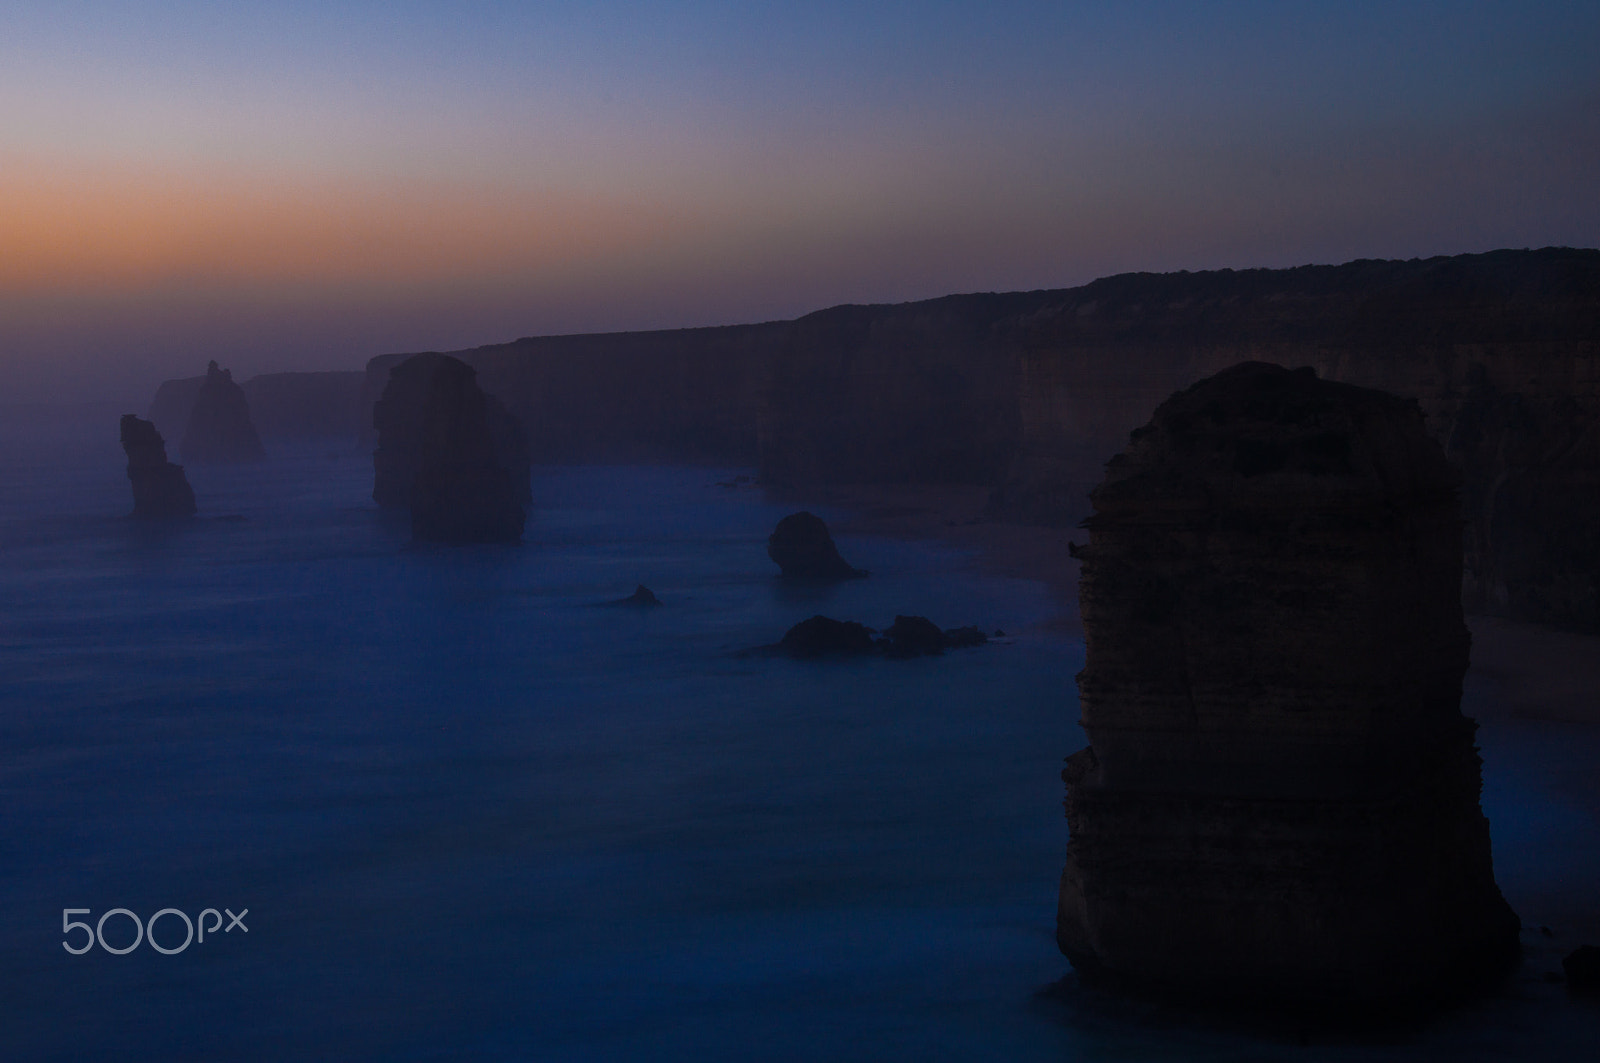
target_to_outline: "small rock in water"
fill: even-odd
[[[946,645],[951,648],[964,648],[986,644],[990,637],[979,627],[973,625],[964,627],[948,629],[944,631]],[[997,636],[1001,634],[997,630]]]
[[[783,576],[792,579],[829,580],[867,576],[867,571],[857,569],[845,562],[838,552],[825,523],[818,517],[808,512],[800,512],[782,518],[768,540],[768,556],[781,567]]]
[[[873,653],[877,648],[871,630],[858,622],[836,620],[820,615],[816,615],[791,627],[779,645],[782,650],[795,657],[815,657],[829,655],[857,655]]]
[[[663,604],[654,594],[651,590],[642,584],[638,584],[632,596],[619,600],[619,604],[649,607],[658,606]]]
[[[795,657],[813,657],[827,655],[860,655],[872,653],[898,659],[939,655],[947,648],[982,645],[989,640],[976,626],[942,631],[926,617],[897,615],[893,624],[875,639],[875,630],[857,622],[836,620],[818,615],[793,626],[776,647],[768,647]]]
[[[887,657],[904,658],[941,654],[947,645],[944,633],[934,624],[925,617],[899,615],[885,633],[886,638],[879,642]]]

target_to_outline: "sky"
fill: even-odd
[[[197,374],[214,357],[241,379],[276,370],[355,369],[380,352],[464,348],[529,335],[787,319],[835,303],[902,301],[959,292],[1066,287],[1119,271],[1298,265],[1554,245],[1600,247],[1600,4],[1541,2],[964,2],[449,2],[8,0],[0,9],[0,382],[0,403],[148,397],[162,378]]]

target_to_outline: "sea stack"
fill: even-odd
[[[435,399],[435,382],[441,368],[459,382],[463,370],[475,377],[473,369],[457,359],[437,352],[414,355],[392,368],[381,396],[374,404],[372,416],[378,442],[374,453],[374,500],[382,507],[407,508],[412,505],[412,494],[423,450],[424,422]],[[519,504],[531,501],[531,462],[529,448],[521,423],[497,399],[482,392],[474,380],[471,386],[484,399],[483,419],[493,443],[496,463],[511,474]]]
[[[769,538],[767,550],[770,558],[781,567],[783,577],[804,580],[834,580],[867,576],[867,572],[857,569],[845,562],[839,553],[824,521],[810,512],[801,511],[782,518]]]
[[[419,355],[396,366],[383,396],[373,411],[380,444],[374,454],[374,498],[384,505],[405,505],[411,509],[413,537],[420,541],[451,543],[514,542],[520,538],[525,520],[523,505],[530,495],[527,447],[517,420],[478,386],[474,369],[457,359],[441,354]]]
[[[263,447],[251,418],[248,401],[242,388],[233,381],[230,370],[223,369],[213,360],[208,363],[207,373],[194,401],[180,449],[185,462],[212,463],[232,463],[258,461],[264,457]]]
[[[153,422],[126,413],[120,420],[120,439],[128,459],[127,473],[134,497],[134,516],[139,518],[162,519],[192,516],[196,511],[195,496],[180,466],[167,461],[164,441]]]
[[[1242,363],[1163,402],[1092,493],[1080,588],[1088,660],[1077,681],[1089,747],[1068,758],[1066,809],[1071,833],[1058,910],[1058,944],[1081,973],[1186,999],[1328,1008],[1347,1014],[1403,1008],[1448,998],[1504,969],[1517,951],[1518,921],[1494,884],[1488,823],[1480,810],[1481,763],[1459,701],[1471,643],[1461,610],[1462,529],[1456,478],[1415,402],[1262,363]]]

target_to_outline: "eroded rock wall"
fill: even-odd
[[[1446,997],[1503,967],[1516,950],[1517,921],[1495,888],[1472,724],[1458,709],[1470,640],[1462,617],[1458,480],[1414,401],[1256,362],[1222,372],[1165,401],[1093,491],[1080,590],[1088,658],[1078,681],[1088,748],[1068,759],[1066,811],[1072,835],[1060,895],[1058,943],[1080,969],[1193,998],[1385,1007]]]

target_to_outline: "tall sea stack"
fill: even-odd
[[[1058,910],[1058,945],[1082,973],[1190,998],[1354,1009],[1403,1007],[1447,997],[1504,968],[1517,950],[1518,921],[1494,883],[1474,723],[1459,712],[1470,641],[1461,608],[1462,534],[1457,480],[1415,402],[1262,363],[1244,363],[1205,380],[1163,402],[1093,492],[1080,588],[1088,660],[1077,681],[1089,747],[1068,758],[1066,810],[1071,833]]]
[[[195,398],[180,449],[185,462],[222,463],[258,461],[264,457],[264,450],[251,418],[248,401],[242,388],[233,381],[230,370],[220,369],[214,360],[208,364],[206,377]]]
[[[157,519],[193,516],[196,511],[195,497],[181,467],[167,460],[164,441],[153,423],[125,413],[120,420],[120,439],[128,459],[127,473],[133,492],[135,517]]]
[[[411,509],[413,536],[420,541],[457,543],[518,541],[524,526],[524,502],[530,497],[528,449],[518,421],[476,384],[476,371],[455,357],[425,353],[394,367],[388,386],[373,412],[380,443],[374,454],[374,498],[382,505],[406,505]]]

